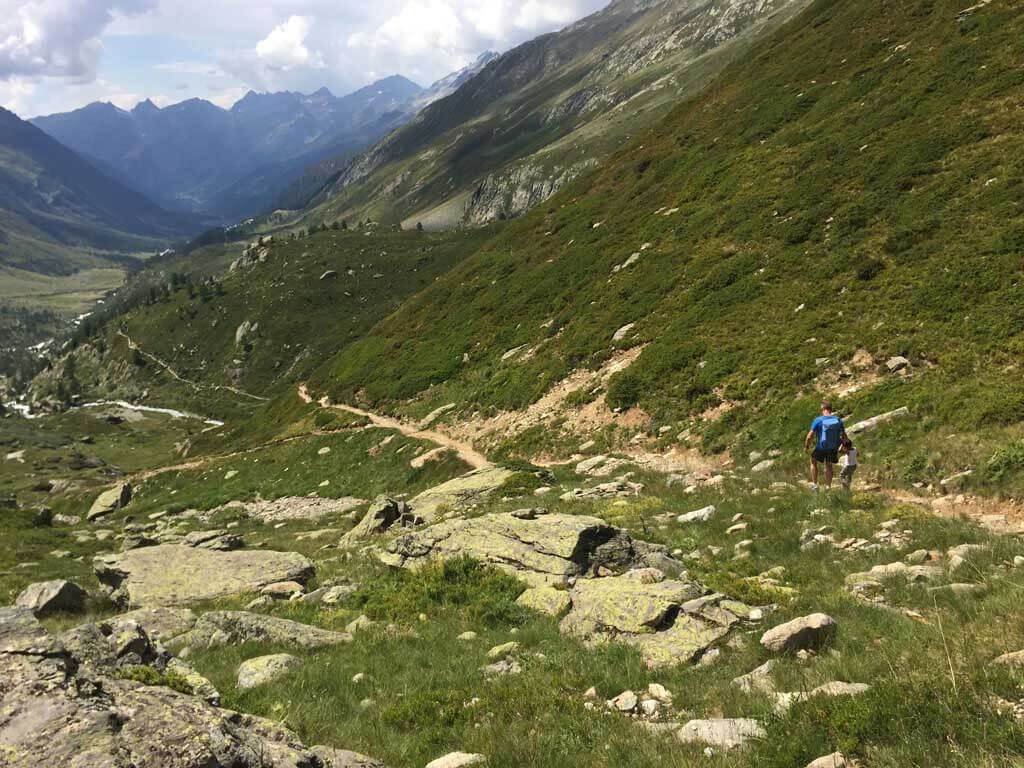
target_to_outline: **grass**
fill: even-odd
[[[512,602],[523,585],[466,559],[412,573],[388,571],[362,560],[327,565],[323,574],[361,585],[341,606],[327,609],[291,604],[273,609],[276,614],[336,629],[363,613],[378,621],[351,645],[302,655],[306,664],[283,680],[245,692],[234,688],[234,670],[243,659],[286,649],[256,645],[200,652],[190,658],[223,692],[226,706],[273,717],[296,729],[308,743],[325,743],[373,754],[393,766],[417,766],[454,749],[483,752],[492,765],[561,766],[568,760],[603,766],[800,766],[837,748],[871,765],[993,766],[1018,764],[1024,754],[1024,729],[994,712],[987,702],[990,694],[1019,699],[1021,681],[985,665],[993,656],[1024,644],[1017,602],[1024,576],[1001,565],[1019,547],[1013,540],[990,537],[967,523],[932,518],[869,496],[812,498],[790,491],[751,494],[733,486],[718,495],[694,498],[677,491],[662,492],[633,506],[563,506],[581,513],[596,513],[671,547],[724,546],[723,554],[691,563],[691,575],[717,585],[782,564],[797,595],[770,614],[765,627],[820,609],[835,617],[841,629],[832,647],[808,663],[791,657],[779,659],[773,676],[780,690],[808,690],[831,680],[870,683],[873,689],[863,698],[814,699],[778,717],[764,694],[743,694],[728,682],[769,658],[756,642],[761,629],[740,633],[715,666],[646,670],[634,650],[614,644],[587,648],[559,634],[555,621],[522,610]],[[918,622],[854,599],[843,589],[844,574],[896,559],[917,547],[942,549],[967,541],[990,542],[994,550],[974,561],[973,577],[990,582],[990,592],[975,598],[936,599],[918,585],[890,585],[890,602],[918,610],[925,620]],[[769,737],[743,751],[704,757],[701,749],[649,734],[624,717],[586,709],[583,692],[593,684],[602,700],[627,689],[639,690],[658,681],[675,693],[675,707],[687,717],[751,716],[765,721]],[[897,515],[914,534],[906,547],[870,553],[845,553],[828,548],[801,551],[797,539],[805,521],[836,526],[838,536],[871,536],[881,522]],[[480,671],[488,647],[512,640],[520,643],[521,674],[488,681]],[[723,532],[735,512],[747,517],[755,543],[751,560],[731,561],[731,539]],[[719,514],[707,525],[652,524],[656,516],[691,509],[708,501],[718,502]],[[454,639],[467,629],[479,633],[475,642]]]

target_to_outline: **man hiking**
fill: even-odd
[[[819,462],[825,463],[825,479],[826,489],[832,486],[834,465],[838,463],[838,452],[841,444],[846,437],[845,427],[841,418],[834,415],[831,401],[823,401],[821,405],[821,415],[814,420],[805,439],[805,451],[811,451],[811,483],[814,490],[818,490]]]

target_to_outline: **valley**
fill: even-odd
[[[1,212],[35,238],[67,247],[0,259],[0,374],[0,676],[0,766],[99,765],[115,768],[620,768],[1024,768],[1024,379],[1024,77],[1019,52],[1024,16],[1014,0],[841,3],[836,0],[617,0],[591,15],[498,54],[489,52],[427,89],[397,80],[353,112],[329,92],[249,94],[230,112],[276,113],[307,142],[357,113],[383,132],[296,169],[286,148],[267,144],[268,164],[237,178],[248,200],[274,187],[295,203],[199,234],[194,216],[227,187],[216,162],[189,158],[190,189],[153,180],[151,204],[115,179],[149,151],[98,157],[77,112],[59,117],[83,158],[11,114],[25,148],[0,184],[34,192]],[[809,477],[811,449],[820,464],[834,450],[848,485]],[[142,105],[127,119],[141,135],[175,109]],[[157,255],[131,245],[160,231],[174,246]],[[128,238],[109,252],[81,232]],[[833,438],[812,419],[841,417]],[[300,102],[313,122],[289,119]],[[24,186],[26,168],[48,182]]]

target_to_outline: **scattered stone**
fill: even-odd
[[[853,435],[873,430],[880,426],[895,420],[909,416],[910,412],[907,407],[903,407],[896,410],[879,415],[857,423],[847,428],[847,433]]]
[[[502,659],[502,660],[481,667],[481,671],[488,678],[522,673],[522,666],[515,660],[511,659]]]
[[[305,602],[318,603],[329,606],[337,604],[352,594],[356,592],[358,588],[352,585],[337,585],[319,588],[302,596],[300,599]]]
[[[742,718],[722,719],[692,720],[685,724],[677,735],[680,741],[687,743],[702,743],[727,750],[741,746],[751,739],[763,739],[766,735],[765,730],[757,720]]]
[[[346,632],[353,634],[356,632],[372,628],[377,624],[375,622],[365,615],[360,615],[346,626]]]
[[[87,520],[91,521],[110,514],[128,505],[132,497],[132,487],[130,483],[122,482],[103,492],[95,499],[86,516]]]
[[[486,762],[486,757],[480,754],[475,754],[460,752],[453,752],[436,759],[427,764],[424,768],[466,768],[470,766],[480,765]]]
[[[237,688],[246,690],[278,680],[303,664],[301,660],[289,654],[282,653],[253,658],[243,662],[239,667],[237,673]]]
[[[242,548],[244,542],[241,536],[221,529],[202,531],[192,531],[185,535],[181,543],[187,546],[217,551],[232,551]]]
[[[886,367],[890,373],[895,373],[905,369],[909,366],[909,360],[902,356],[893,356],[886,363]]]
[[[213,648],[255,642],[289,645],[310,649],[351,642],[353,638],[350,634],[331,631],[289,620],[242,611],[211,611],[200,616],[191,630],[176,637],[174,641],[176,645],[197,648]]]
[[[256,591],[271,583],[289,581],[305,582],[313,575],[313,567],[310,561],[297,553],[268,551],[242,551],[222,552],[177,545],[160,545],[114,555],[99,556],[93,560],[97,577],[115,603],[128,607],[174,606]]]
[[[19,607],[26,608],[32,611],[35,616],[40,617],[51,615],[55,613],[79,613],[85,610],[87,594],[83,589],[73,582],[65,580],[54,580],[45,582],[34,583],[25,588],[17,597],[15,603]]]
[[[673,694],[664,686],[658,683],[652,683],[648,685],[647,693],[654,699],[667,706],[671,706],[673,699]]]
[[[626,690],[607,702],[608,707],[623,713],[631,713],[637,710],[639,702],[637,695],[632,690]]]
[[[1003,654],[990,662],[995,665],[1004,666],[1016,669],[1024,669],[1024,650],[1012,652]]]
[[[284,581],[269,584],[261,589],[261,595],[269,597],[275,600],[289,600],[296,599],[302,595],[304,591],[303,585],[295,581]]]
[[[336,749],[323,746],[316,746],[310,750],[321,762],[325,768],[386,768],[384,763],[375,759],[353,751]]]
[[[635,327],[635,323],[630,323],[624,326],[623,326],[616,331],[611,339],[615,342],[622,341],[632,332]]]
[[[807,765],[806,768],[852,768],[852,764],[847,760],[843,754],[839,752],[834,753],[818,758]]]
[[[831,640],[836,630],[835,620],[823,613],[817,613],[805,617],[801,617],[777,626],[769,630],[762,635],[760,642],[765,649],[774,652],[794,652],[802,650],[817,650]]]
[[[687,513],[681,515],[677,517],[677,522],[681,523],[704,522],[708,522],[717,512],[715,505],[710,505],[703,508]]]
[[[769,660],[749,673],[733,679],[732,684],[736,686],[742,691],[749,694],[754,692],[767,693],[774,693],[777,689],[771,677],[771,673],[776,664],[776,660]]]
[[[477,633],[473,631],[466,631],[458,635],[456,639],[461,641],[468,642],[475,641],[478,637]]]
[[[751,472],[756,473],[762,473],[774,467],[775,463],[774,459],[765,459],[751,467]]]
[[[492,647],[487,653],[488,660],[496,660],[505,658],[517,652],[520,648],[520,643],[513,641],[509,642]]]
[[[621,480],[617,480],[586,488],[576,488],[561,495],[561,501],[595,500],[635,496],[640,494],[644,488],[642,484]]]

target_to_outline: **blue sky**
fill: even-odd
[[[198,96],[228,107],[249,90],[299,90],[307,93],[324,85],[340,95],[391,74],[402,74],[424,85],[464,66],[486,49],[504,51],[534,36],[562,27],[602,7],[608,0],[373,0],[280,0],[271,3],[258,0],[0,0],[0,104],[24,117],[69,110],[93,101],[109,101],[127,109],[146,97],[161,106]]]

